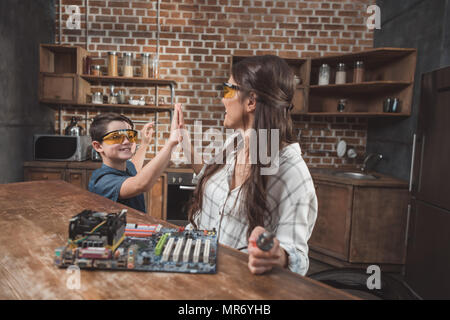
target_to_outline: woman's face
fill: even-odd
[[[225,106],[225,110],[224,127],[231,129],[241,129],[245,130],[245,119],[247,119],[247,113],[245,109],[245,103],[241,103],[240,98],[240,92],[236,90],[236,94],[231,98],[222,98],[222,102]],[[237,84],[231,75],[228,81],[229,84],[237,85]]]

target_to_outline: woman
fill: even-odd
[[[242,250],[247,249],[249,254],[248,266],[252,273],[259,274],[269,271],[275,266],[280,266],[303,275],[307,272],[309,265],[307,242],[311,234],[317,215],[317,200],[313,183],[308,169],[302,157],[299,145],[293,138],[290,112],[295,89],[293,72],[284,60],[275,56],[259,56],[245,59],[233,66],[231,76],[223,88],[223,102],[226,112],[224,122],[225,128],[234,129],[238,132],[227,141],[222,156],[226,163],[217,162],[218,156],[207,164],[193,166],[198,182],[189,211],[189,219],[192,226],[201,229],[216,229],[220,243]],[[258,236],[266,230],[275,235],[274,246],[268,251],[262,251],[255,244]],[[271,154],[272,161],[268,164],[263,162],[259,152],[254,152],[255,145],[266,150],[272,150],[273,142],[277,146],[275,154]],[[272,141],[269,136],[265,139],[259,135],[260,129],[267,129],[267,132],[278,132],[278,140]],[[273,166],[277,168],[268,175],[263,172]],[[192,153],[194,148],[189,148],[191,159],[199,157]],[[180,125],[183,126],[182,112],[179,113]],[[185,136],[183,142],[190,144],[189,137]],[[178,104],[177,110],[182,110]]]

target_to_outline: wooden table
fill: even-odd
[[[68,289],[67,284],[73,274],[68,273],[66,269],[60,269],[53,265],[54,249],[65,244],[67,240],[69,218],[85,209],[110,212],[117,212],[124,208],[128,208],[127,221],[141,223],[150,221],[145,214],[76,187],[63,180],[13,183],[0,185],[0,299],[197,299],[281,299],[285,300],[308,299],[354,299],[352,295],[283,269],[275,269],[266,275],[252,275],[247,267],[248,255],[222,245],[218,251],[218,271],[215,275],[147,272],[119,271],[95,271],[81,270],[81,289]],[[165,224],[165,222],[154,220],[152,222]]]

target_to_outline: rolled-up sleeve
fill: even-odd
[[[317,199],[315,193],[308,193],[294,202],[288,200],[281,203],[279,208],[280,216],[279,224],[277,229],[276,236],[280,242],[280,246],[285,250],[288,255],[288,268],[292,271],[304,275],[307,273],[309,266],[308,247],[307,243],[311,235],[317,215]]]

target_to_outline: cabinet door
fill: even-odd
[[[353,186],[328,183],[328,182],[315,181],[316,193],[318,200],[318,213],[316,223],[309,242],[309,246],[314,250],[343,260],[347,260],[349,249],[349,241],[353,191]]]
[[[450,125],[450,67],[424,75],[422,81],[422,92],[418,128],[414,168],[413,191],[415,197],[421,200],[432,203],[440,207],[450,209],[450,198],[447,191],[450,190],[450,170],[448,170],[448,166],[450,159]]]
[[[79,76],[72,74],[62,74],[40,73],[40,82],[39,97],[40,101],[52,103],[73,103],[75,104],[86,103],[86,95],[89,94],[89,90],[90,86],[88,82]]]
[[[40,168],[25,168],[24,171],[24,175],[25,181],[51,180],[64,180],[65,176],[64,171],[64,169],[60,169]]]
[[[417,200],[412,200],[411,209],[411,218],[406,266],[405,271],[405,278],[408,285],[424,299],[450,299],[450,211],[439,208]]]
[[[407,218],[407,211],[409,194],[407,189],[371,187],[355,187],[354,191],[349,263],[404,264],[405,262]]]
[[[67,170],[66,171],[66,181],[74,185],[83,189],[86,189],[86,174],[85,170],[79,170],[69,169]]]
[[[146,200],[147,212],[150,216],[155,218],[164,220],[166,219],[167,197],[167,174],[163,174],[156,182],[150,191],[147,192],[145,196]]]

